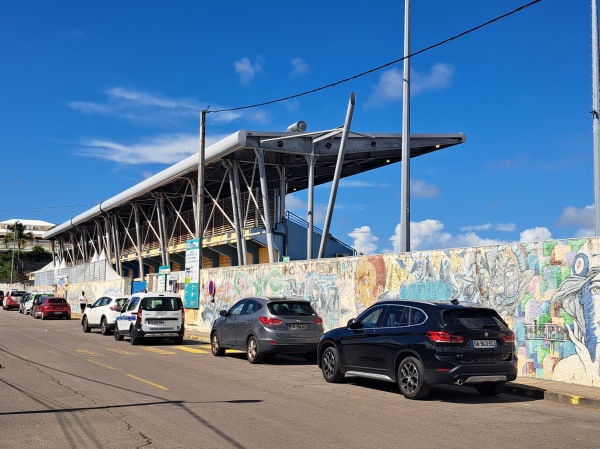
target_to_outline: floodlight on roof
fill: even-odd
[[[287,127],[287,131],[292,132],[304,132],[307,130],[307,126],[306,122],[302,121],[299,121],[292,124]]]

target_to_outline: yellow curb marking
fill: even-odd
[[[185,351],[193,353],[198,353],[205,354],[209,352],[210,351],[205,350],[201,350],[192,348],[184,347],[178,347],[176,348],[182,351]]]
[[[109,351],[111,351],[124,355],[137,355],[139,354],[135,353],[123,350],[117,349],[112,349],[108,348]]]
[[[111,370],[113,370],[116,368],[106,365],[105,365],[96,361],[89,359],[85,359],[90,362],[98,365]]]
[[[571,404],[576,405],[578,405],[581,398],[581,396],[571,396]]]
[[[151,347],[143,347],[145,348],[141,348],[141,349],[153,352],[160,354],[169,355],[176,354],[176,352],[169,351],[157,348]]]
[[[83,349],[77,349],[76,352],[82,353],[90,355],[98,355],[97,353],[89,350]]]
[[[146,380],[135,376],[131,374],[127,374],[127,376],[134,379],[145,383],[160,389],[168,391],[169,389],[163,386]]]

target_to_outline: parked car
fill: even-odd
[[[31,293],[27,293],[20,299],[19,304],[19,313],[24,313],[25,305],[26,303],[29,299],[31,295]]]
[[[4,310],[18,309],[21,300],[26,293],[25,291],[19,290],[10,290],[7,295],[4,299],[3,306]]]
[[[129,298],[116,318],[114,329],[114,339],[123,340],[124,336],[128,336],[132,345],[138,344],[141,339],[154,338],[171,338],[178,344],[183,343],[184,331],[184,309],[180,294],[164,292],[166,293],[136,293]]]
[[[50,317],[70,319],[71,317],[71,308],[66,299],[57,297],[50,296],[48,297],[41,298],[33,310],[32,315],[36,318],[40,318],[43,320]]]
[[[3,307],[4,297],[4,291],[0,290],[0,307]]]
[[[303,354],[308,361],[316,361],[316,351],[319,340],[323,333],[323,321],[314,310],[309,301],[299,298],[285,298],[247,297],[234,304],[228,311],[222,310],[219,317],[214,322],[210,333],[212,353],[216,356],[223,356],[227,349],[241,349],[246,351],[248,361],[253,364],[261,362],[267,354],[283,353],[290,354]]]
[[[128,298],[127,296],[104,296],[99,298],[92,304],[88,304],[85,309],[82,316],[82,328],[85,333],[90,332],[92,328],[100,328],[102,335],[108,335],[114,328],[116,319]]]
[[[442,384],[472,385],[481,395],[492,396],[499,394],[504,390],[506,381],[515,380],[517,373],[517,359],[514,334],[495,310],[467,303],[396,300],[377,302],[343,327],[331,330],[323,335],[318,347],[318,364],[327,382],[341,382],[345,375],[369,377],[397,383],[402,394],[409,399],[423,399],[429,394],[431,385]]]
[[[55,296],[51,293],[33,292],[35,293],[30,293],[27,297],[25,302],[23,306],[23,314],[30,314],[32,317],[33,315],[32,311],[35,304],[36,306],[43,298],[53,296]]]

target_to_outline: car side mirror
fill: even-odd
[[[356,318],[353,318],[349,320],[347,324],[347,327],[351,329],[359,329],[363,327],[362,323],[356,320]]]
[[[219,313],[219,315],[224,317],[228,316],[228,314],[226,310],[221,310]]]

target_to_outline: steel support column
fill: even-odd
[[[113,223],[112,224],[113,238],[115,258],[115,265],[117,273],[121,276],[123,276],[123,272],[121,258],[121,245],[120,245],[118,220],[116,215],[112,215],[111,218]]]
[[[328,238],[333,210],[335,203],[339,181],[341,174],[344,157],[345,146],[350,130],[355,102],[355,94],[352,92],[349,100],[345,123],[343,129],[334,176],[332,183],[331,193],[327,209],[321,242],[319,250],[318,258],[323,258],[325,253],[327,241]]]
[[[135,225],[136,235],[136,240],[137,254],[139,269],[139,278],[144,279],[144,268],[142,254],[142,244],[140,224],[138,206],[137,204],[133,204]]]
[[[239,209],[237,205],[237,201],[235,185],[234,180],[234,170],[233,165],[230,160],[223,161],[223,166],[227,169],[229,180],[231,196],[234,227],[235,232],[236,236],[236,245],[238,261],[238,265],[244,265],[244,256],[242,252],[241,243],[243,236],[241,232],[240,220],[239,215]]]
[[[255,149],[259,164],[259,169],[261,188],[261,194],[263,206],[263,213],[269,256],[269,263],[274,263],[274,252],[269,205],[269,200],[267,184],[266,170],[264,156],[264,150],[260,149]]]
[[[306,157],[308,168],[308,194],[307,217],[308,221],[307,234],[307,260],[311,260],[313,257],[313,237],[314,215],[314,172],[316,161],[316,157],[314,153],[314,146],[313,144],[311,155]]]
[[[246,241],[244,237],[245,222],[242,205],[241,204],[241,190],[239,176],[239,163],[235,160],[232,165],[232,170],[234,179],[235,197],[236,200],[233,207],[237,207],[239,220],[238,227],[239,225],[240,239],[239,243],[242,255],[243,266],[248,264],[247,257]]]

